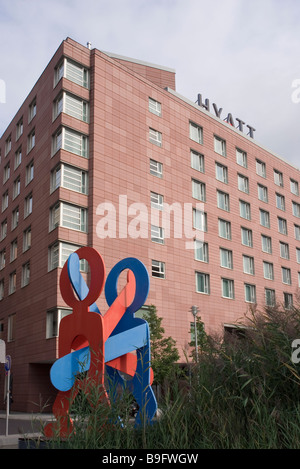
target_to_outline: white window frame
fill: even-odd
[[[264,278],[270,280],[274,280],[274,268],[273,263],[267,262],[268,261],[263,261],[263,266]]]
[[[159,210],[163,210],[164,196],[155,192],[151,192],[150,195],[151,207]]]
[[[193,178],[192,179],[192,197],[203,202],[207,201],[206,200],[206,188],[205,183],[202,182]]]
[[[254,261],[254,257],[246,255],[243,255],[243,272],[246,274],[251,275],[255,275]]]
[[[262,251],[269,254],[272,254],[272,241],[271,237],[263,234],[261,235],[262,247]]]
[[[219,209],[229,212],[230,211],[229,194],[219,190],[217,190],[217,205]]]
[[[209,260],[208,255],[208,243],[195,239],[194,242],[194,250],[195,260],[206,263],[208,263]]]
[[[221,280],[222,288],[222,297],[228,299],[234,299],[234,281],[231,279],[226,278],[222,278]]]
[[[248,303],[256,303],[256,289],[255,285],[254,285],[246,283],[244,284],[245,292],[245,301]]]
[[[149,98],[149,111],[154,114],[158,116],[161,116],[162,112],[162,108],[161,103],[154,99],[150,97]]]
[[[251,210],[250,203],[242,200],[239,200],[240,212],[240,216],[245,219],[250,220],[251,220]]]
[[[162,178],[163,176],[163,164],[155,160],[151,159],[150,160],[150,174],[159,178]]]
[[[236,148],[236,158],[237,164],[245,168],[247,168],[247,153],[245,151],[241,150],[238,148]]]
[[[196,292],[199,293],[207,295],[211,294],[210,293],[210,278],[209,274],[201,272],[196,271],[195,273],[196,287]],[[201,277],[202,281],[201,279],[201,285],[199,284],[199,280]],[[201,287],[199,290],[199,285],[202,287],[203,285],[203,290]]]
[[[231,222],[223,219],[219,219],[218,222],[219,231],[219,235],[221,238],[231,240]],[[223,237],[223,232],[226,235],[224,236]]]
[[[164,229],[161,227],[153,225],[151,225],[151,241],[160,244],[164,244]]]
[[[241,239],[242,245],[250,247],[253,247],[253,234],[251,229],[245,227],[241,227]]]
[[[189,124],[189,133],[190,139],[196,142],[197,143],[202,144],[203,142],[203,128],[195,123],[190,121]]]
[[[149,128],[149,140],[151,143],[156,145],[160,147],[162,146],[162,133],[152,128]]]
[[[215,163],[216,177],[217,180],[226,184],[228,183],[228,168],[225,166],[217,162]]]
[[[155,260],[152,259],[151,266],[151,273],[152,277],[163,279],[165,279],[165,263],[161,261]]]
[[[220,248],[220,266],[224,268],[231,269],[232,271],[233,267],[233,255],[232,250],[227,249],[223,248]]]
[[[214,151],[219,154],[225,157],[226,157],[226,141],[222,138],[218,136],[215,135],[214,138]]]
[[[190,151],[191,157],[191,167],[196,170],[203,173],[205,172],[204,165],[204,155],[196,151],[191,149]]]

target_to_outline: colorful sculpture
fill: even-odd
[[[125,381],[119,372],[132,376],[126,383],[140,407],[136,417],[137,426],[143,421],[151,422],[157,410],[157,403],[152,389],[153,373],[150,365],[151,359],[149,325],[144,319],[134,317],[134,313],[144,305],[149,291],[149,276],[144,264],[134,258],[126,258],[116,264],[109,274],[105,283],[105,266],[101,255],[94,248],[84,247],[70,255],[62,270],[60,278],[60,288],[63,299],[74,311],[61,320],[59,331],[59,358],[53,365],[50,371],[51,383],[59,390],[52,411],[57,420],[47,425],[44,430],[46,436],[52,436],[57,432],[63,437],[69,435],[73,429],[73,423],[69,415],[70,407],[80,389],[88,395],[97,386],[99,398],[97,403],[91,401],[91,406],[100,405],[110,405],[110,400],[114,399],[117,385],[125,386]],[[79,264],[81,259],[86,259],[90,267],[90,284],[88,288],[80,272]],[[95,303],[101,294],[105,284],[105,295],[109,308],[103,316]],[[127,284],[118,296],[117,292],[118,277],[124,269],[128,269]],[[109,390],[105,389],[104,380],[105,370],[109,378]],[[77,380],[76,376],[83,372],[87,372],[84,380]]]

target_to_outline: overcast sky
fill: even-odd
[[[60,44],[68,36],[84,45],[90,40],[94,48],[170,67],[176,69],[176,84],[178,92],[192,101],[196,101],[198,93],[223,108],[222,118],[229,112],[256,128],[255,137],[257,142],[300,168],[300,0],[83,0],[0,0],[0,134],[1,136]]]

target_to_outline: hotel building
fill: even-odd
[[[136,257],[146,265],[150,278],[150,290],[146,305],[155,304],[167,336],[174,337],[183,362],[187,353],[192,321],[191,306],[196,306],[208,332],[222,332],[244,316],[250,306],[257,304],[259,308],[279,302],[289,308],[295,300],[300,279],[300,170],[262,146],[242,129],[242,122],[237,129],[230,117],[227,122],[209,110],[208,101],[193,103],[176,92],[174,70],[82,46],[68,37],[60,46],[1,137],[0,188],[0,331],[12,361],[13,390],[13,410],[28,411],[49,410],[56,393],[50,382],[50,367],[58,357],[58,330],[60,318],[71,312],[62,299],[59,286],[60,272],[70,253],[82,246],[93,246],[103,256],[107,272],[124,257]],[[97,303],[104,314],[108,308],[103,293]],[[81,262],[82,274],[88,276],[86,263]],[[0,381],[4,387],[4,365]]]

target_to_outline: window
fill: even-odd
[[[226,193],[218,190],[217,193],[217,207],[221,209],[229,212],[230,209],[229,204],[229,194]]]
[[[285,309],[292,309],[293,307],[293,295],[289,293],[284,292],[284,305]]]
[[[222,278],[222,296],[225,298],[234,299],[234,281],[230,279]]]
[[[162,227],[154,226],[156,225],[151,225],[151,241],[161,244],[164,244],[164,231]]]
[[[17,239],[16,239],[11,242],[10,255],[10,262],[13,262],[17,257],[18,247],[17,243]]]
[[[278,217],[278,229],[281,234],[287,235],[287,221],[285,219]]]
[[[27,186],[33,179],[34,175],[34,163],[32,160],[26,167],[26,173],[25,180]]]
[[[30,262],[28,262],[22,266],[22,273],[21,286],[24,287],[28,285],[30,281]]]
[[[29,108],[29,118],[28,120],[29,122],[35,117],[36,113],[36,99],[34,99],[30,105]]]
[[[150,196],[151,202],[151,207],[159,210],[163,210],[163,199],[164,201],[163,195],[153,192],[152,191]]]
[[[266,177],[266,167],[265,163],[259,160],[256,160],[256,172],[259,176]]]
[[[89,118],[89,107],[88,103],[80,98],[69,93],[64,92],[58,97],[54,103],[54,119],[62,112],[63,112],[73,117],[85,122],[88,122]]]
[[[258,196],[259,200],[260,200],[267,203],[268,201],[268,190],[266,186],[259,184],[258,185]]]
[[[62,319],[66,316],[72,313],[72,311],[67,309],[55,309],[47,312],[46,323],[46,337],[47,339],[55,337],[57,337],[59,333],[59,327],[61,319]]]
[[[57,242],[49,247],[48,256],[48,270],[50,271],[54,269],[59,267],[63,267],[69,256],[80,248],[80,246],[64,242]],[[83,259],[80,262],[80,272],[87,272],[88,268],[87,260]]]
[[[9,201],[8,194],[8,190],[3,194],[2,199],[2,212],[7,209],[8,205],[8,199]]]
[[[1,279],[0,282],[0,302],[4,297],[4,279]]]
[[[240,174],[238,174],[238,189],[243,192],[248,193],[249,193],[249,182],[248,177],[244,176]]]
[[[241,200],[239,201],[240,207],[240,215],[241,217],[249,220],[251,219],[250,204],[247,202]]]
[[[229,269],[233,269],[233,258],[232,251],[227,249],[221,248],[220,249],[220,263],[221,267],[227,268]]]
[[[13,314],[8,316],[8,336],[7,338],[8,342],[14,341],[15,339],[16,318],[16,314]]]
[[[247,168],[247,156],[246,152],[243,151],[237,148],[236,149],[236,156],[237,164],[244,167],[245,168]]]
[[[252,303],[256,303],[256,289],[255,285],[247,284],[245,284],[245,301],[248,302]]]
[[[202,211],[197,209],[193,209],[193,228],[198,230],[206,232],[207,230],[207,217],[206,213]]]
[[[23,252],[27,251],[31,246],[31,227],[28,227],[28,228],[24,230],[23,235]]]
[[[214,136],[214,151],[219,154],[223,156],[226,156],[226,141],[223,139],[217,136]]]
[[[260,209],[260,224],[265,227],[270,228],[270,217],[269,212],[268,212],[264,210]]]
[[[243,269],[244,273],[252,275],[254,275],[254,258],[246,255],[243,255]]]
[[[300,218],[300,204],[297,203],[293,201],[292,204],[292,209],[293,215],[299,218]]]
[[[283,187],[283,176],[281,172],[277,170],[274,169],[274,181],[276,185]]]
[[[149,129],[149,141],[154,144],[160,147],[162,146],[162,136],[161,132],[158,131],[154,129],[150,128]]]
[[[263,252],[271,254],[272,252],[272,242],[271,237],[265,235],[261,235],[262,245],[262,250]]]
[[[163,174],[163,167],[162,163],[159,162],[152,159],[150,159],[150,174],[151,174],[157,177],[162,178]]]
[[[18,140],[23,133],[23,118],[21,118],[18,122],[16,128],[16,140]]]
[[[266,262],[264,260],[263,264],[263,268],[264,276],[265,279],[274,280],[274,272],[273,265],[272,263]]]
[[[12,145],[11,135],[6,139],[5,144],[5,156],[7,156],[7,155],[11,149]]]
[[[89,73],[87,68],[69,59],[65,59],[64,66],[64,70],[62,70],[60,65],[60,75],[63,71],[65,77],[71,81],[77,84],[86,88],[90,87],[89,86]]]
[[[196,292],[204,294],[209,294],[210,292],[210,281],[209,274],[204,273],[200,272],[196,272]]]
[[[289,259],[290,258],[289,253],[289,246],[288,244],[283,242],[279,242],[280,248],[280,257],[285,259]]]
[[[79,193],[87,194],[88,190],[87,186],[88,182],[87,172],[78,168],[65,164],[61,164],[54,169],[51,173],[51,192],[61,186]]]
[[[161,116],[161,103],[149,97],[149,111],[158,116]]]
[[[291,285],[291,270],[289,268],[283,267],[282,268],[282,282],[285,284]]]
[[[220,219],[218,220],[219,228],[219,236],[226,239],[231,240],[231,224],[230,222],[225,220]]]
[[[7,182],[10,177],[10,163],[9,163],[4,167],[3,176],[3,184],[5,184]]]
[[[275,295],[275,290],[266,288],[265,291],[265,302],[266,306],[270,306],[271,307],[275,306],[276,302]]]
[[[194,179],[192,179],[192,197],[196,199],[205,202],[206,198],[206,194],[205,185],[204,183]]]
[[[225,166],[219,163],[216,163],[216,179],[227,184],[228,182],[228,168]]]
[[[12,215],[12,230],[13,230],[18,226],[19,222],[19,209],[17,206],[17,208],[13,210]]]
[[[30,194],[25,198],[24,211],[24,219],[32,213],[33,201],[32,194]]]
[[[9,294],[13,294],[16,290],[16,270],[9,275]]]
[[[241,230],[241,232],[242,244],[249,247],[253,247],[253,241],[252,230],[247,228],[242,227]]]
[[[20,177],[19,177],[14,181],[13,190],[13,199],[15,199],[20,193]]]
[[[5,269],[6,259],[6,251],[5,249],[0,252],[0,269],[1,271],[4,267]]]
[[[152,260],[152,277],[155,277],[164,279],[165,277],[165,263],[160,261],[154,260]]]
[[[285,209],[285,199],[283,195],[276,193],[276,207],[279,209],[284,211]]]
[[[299,195],[299,191],[298,182],[292,179],[290,179],[290,187],[291,193],[293,193],[295,195]]]
[[[58,150],[63,149],[70,152],[86,158],[88,158],[88,138],[84,135],[68,128],[62,127],[53,137],[53,145],[52,154],[56,153]]]
[[[195,254],[195,260],[201,261],[207,263],[208,261],[208,244],[198,240],[195,240],[194,242]]]
[[[20,148],[16,151],[15,156],[15,160],[14,169],[16,170],[20,165],[22,161],[22,149]]]
[[[34,148],[35,144],[35,130],[34,128],[28,136],[27,145],[27,153],[28,153]]]
[[[0,230],[0,239],[1,241],[6,237],[7,233],[7,220],[5,220],[1,223]]]
[[[189,126],[190,138],[191,139],[196,142],[200,144],[204,143],[203,142],[203,130],[201,127],[194,123],[190,122]]]
[[[297,263],[300,263],[300,248],[296,248],[296,257]]]
[[[298,225],[294,225],[295,233],[295,238],[296,240],[300,240],[300,226]]]
[[[78,206],[63,202],[60,202],[50,209],[50,230],[52,230],[58,226],[60,226],[79,231],[87,232],[87,209]]]
[[[197,152],[193,150],[191,150],[191,167],[196,170],[204,173],[204,155]]]

